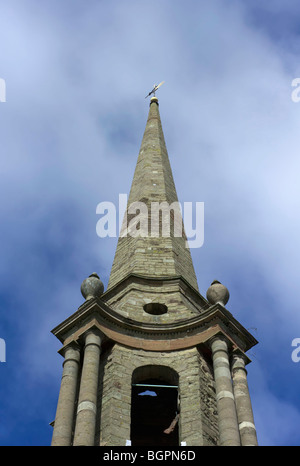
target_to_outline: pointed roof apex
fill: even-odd
[[[172,278],[182,276],[194,289],[198,289],[197,281],[183,225],[182,218],[177,205],[179,204],[161,124],[157,97],[151,96],[148,117],[135,170],[122,229],[118,242],[109,280],[108,289],[112,287],[129,275],[133,274],[151,278]],[[177,226],[181,225],[179,234],[175,233],[175,221]],[[164,226],[169,227],[169,232],[165,233]]]

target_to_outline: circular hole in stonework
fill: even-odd
[[[168,309],[166,305],[159,303],[148,303],[143,306],[144,311],[149,314],[154,315],[161,315],[167,313]]]

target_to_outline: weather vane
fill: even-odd
[[[153,88],[149,94],[144,98],[146,98],[152,94],[155,96],[155,93],[157,90],[165,81],[162,81],[160,84],[156,85],[155,84]]]

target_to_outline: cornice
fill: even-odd
[[[214,335],[221,332],[231,343],[233,349],[238,349],[243,352],[247,351],[253,346],[257,344],[256,340],[232,315],[226,308],[218,304],[212,306],[195,317],[166,324],[140,322],[121,315],[112,309],[99,298],[94,298],[87,301],[72,315],[51,331],[64,345],[78,340],[90,327],[96,327],[110,340],[131,347],[154,351],[166,351],[177,350],[192,347],[206,342]]]

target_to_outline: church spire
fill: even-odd
[[[197,281],[182,222],[177,195],[164,137],[160,118],[158,101],[157,97],[151,97],[149,112],[131,188],[123,225],[117,247],[108,285],[108,290],[129,275],[133,274],[151,278],[167,278],[182,277],[194,288],[198,290]]]
[[[156,202],[170,204],[178,201],[160,120],[157,98],[153,97],[129,196],[127,226],[130,234],[120,235],[107,291],[96,273],[92,273],[80,286],[85,300],[75,312],[51,331],[64,345],[58,352],[64,357],[62,379],[55,418],[52,445],[63,446],[150,446],[154,445],[166,448],[170,446],[258,445],[245,368],[250,361],[245,353],[258,342],[234,317],[225,307],[229,297],[228,289],[215,280],[207,291],[207,300],[199,293],[192,261],[184,233],[177,237],[172,230],[172,223],[177,224],[174,213],[169,235],[150,235],[139,235],[137,224],[144,231],[154,221],[149,209]],[[158,396],[154,397],[139,396],[146,386],[154,386]],[[134,211],[139,205],[142,216]],[[159,226],[164,227],[163,217]]]

